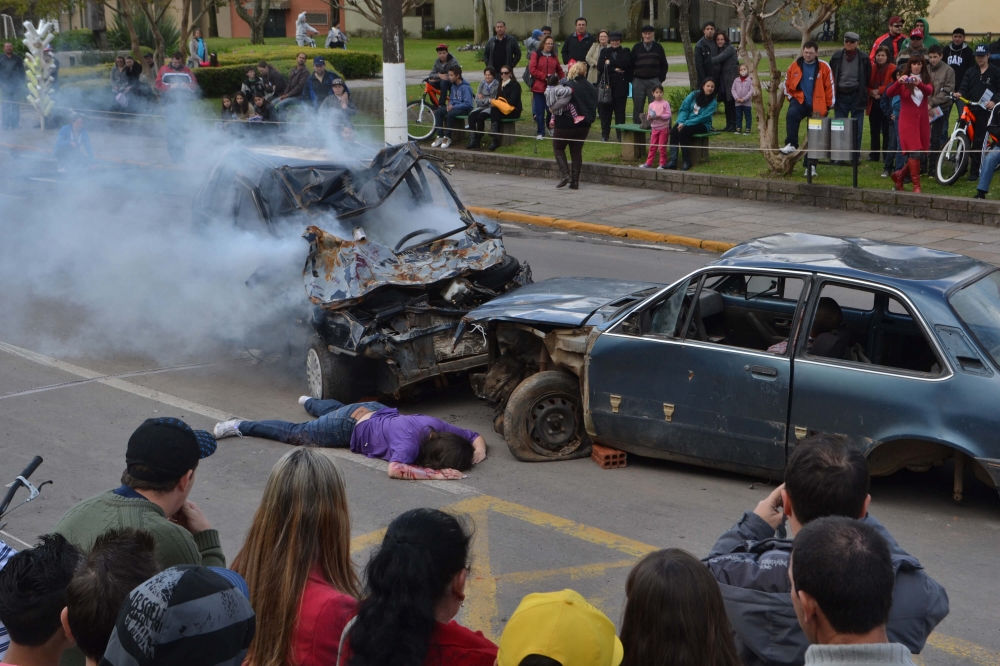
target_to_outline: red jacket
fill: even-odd
[[[424,661],[424,666],[493,666],[497,658],[498,647],[479,632],[474,632],[453,621],[446,624],[439,621],[429,641],[427,654]],[[350,657],[349,640],[345,644],[340,664],[334,664],[336,657],[336,647],[327,666],[347,666]],[[344,624],[337,624],[341,629],[336,632],[336,639],[338,643]]]
[[[534,79],[531,88],[531,92],[544,93],[546,86],[546,79],[549,75],[554,74],[560,79],[564,78],[564,72],[555,51],[549,56],[544,56],[538,51],[533,51],[531,55],[529,63],[529,72]]]
[[[880,46],[884,44],[890,47],[892,54],[892,61],[895,62],[899,55],[903,41],[905,41],[906,35],[902,33],[894,38],[888,32],[874,40],[870,53],[870,59],[873,65],[873,71],[875,68],[875,56]]]
[[[357,601],[352,597],[338,591],[325,581],[318,566],[310,572],[301,600],[294,634],[292,638],[292,652],[296,666],[332,666],[336,659],[343,630],[349,620],[357,614]]]
[[[904,153],[914,153],[918,151],[928,151],[930,144],[930,129],[928,103],[934,91],[934,86],[930,84],[920,83],[915,87],[923,94],[919,104],[915,103],[914,91],[900,79],[891,85],[887,90],[886,94],[890,97],[897,95],[901,97],[900,112],[897,124],[900,151]]]
[[[817,59],[817,73],[813,91],[812,112],[825,116],[835,103],[832,69],[826,62]],[[801,104],[805,104],[805,95],[800,86],[803,74],[802,67],[804,60],[800,56],[788,68],[784,85],[785,96],[789,99],[794,99]]]
[[[161,92],[165,92],[169,90],[170,86],[164,83],[163,78],[165,74],[188,74],[192,82],[187,86],[191,91],[196,91],[198,87],[196,78],[192,71],[187,67],[183,66],[179,69],[172,68],[169,64],[165,64],[158,72],[155,84],[155,88]]]
[[[877,89],[881,97],[884,96],[887,88],[893,81],[892,76],[896,69],[894,62],[888,62],[884,65],[880,69],[877,64],[873,64],[871,76],[867,85],[869,90]],[[879,102],[869,93],[866,113],[870,115],[873,104],[879,104]]]

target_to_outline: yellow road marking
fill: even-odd
[[[464,621],[482,631],[486,637],[495,642],[499,639],[493,629],[498,617],[497,581],[493,574],[490,560],[489,537],[489,520],[486,510],[469,515],[475,522],[475,532],[472,548],[472,561],[466,587],[466,598],[464,604]]]
[[[386,528],[381,528],[374,531],[355,537],[351,539],[351,551],[356,553],[366,550],[371,547],[380,544],[384,537],[386,532]]]
[[[518,572],[503,574],[496,576],[497,583],[521,584],[558,576],[568,576],[573,580],[588,578],[599,576],[611,569],[629,567],[635,564],[636,559],[630,559],[612,562],[583,565],[532,571]]]
[[[970,641],[940,634],[935,632],[927,639],[927,645],[969,663],[979,666],[995,666],[1000,663],[1000,654]]]

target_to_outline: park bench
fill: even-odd
[[[651,134],[651,130],[641,128],[637,123],[613,124],[612,128],[622,132],[622,138],[621,147],[623,160],[630,161],[646,161],[648,154],[648,142],[647,137]],[[709,161],[709,137],[720,135],[721,132],[713,131],[694,135],[690,139],[690,154],[692,165],[697,165]]]
[[[468,115],[460,115],[455,118],[460,122],[452,132],[452,146],[459,146],[459,144],[464,147],[468,142],[468,131],[464,129],[467,125]],[[501,120],[501,146],[511,145],[516,141],[515,125],[519,119],[511,119],[505,118]],[[483,142],[489,142],[489,136],[483,134]],[[488,120],[485,126],[488,133],[489,131],[490,123]]]

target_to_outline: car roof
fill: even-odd
[[[928,287],[946,291],[952,286],[984,272],[994,270],[993,266],[967,256],[924,247],[858,238],[842,238],[800,233],[784,233],[759,238],[737,246],[724,254],[713,265],[733,267],[797,269],[843,277],[871,280],[904,289],[917,283],[923,288]]]
[[[279,168],[283,166],[305,166],[309,165],[322,166],[357,166],[361,164],[360,160],[338,159],[328,151],[315,148],[307,148],[291,145],[265,145],[251,147],[241,146],[235,149],[246,153],[259,162],[260,166],[271,168]]]

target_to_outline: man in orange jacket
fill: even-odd
[[[818,46],[815,41],[809,41],[803,46],[802,56],[793,62],[787,70],[784,85],[784,92],[789,101],[789,106],[786,117],[786,145],[780,150],[784,154],[792,154],[798,147],[798,131],[802,120],[809,117],[825,117],[835,101],[832,71],[828,64],[817,58]]]

